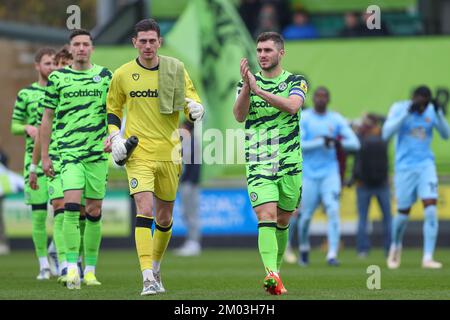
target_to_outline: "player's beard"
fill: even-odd
[[[42,79],[46,82],[48,82],[48,78],[50,74],[53,70],[49,73],[47,74],[45,74],[41,72],[40,71],[40,75],[41,79]]]
[[[270,72],[276,68],[279,64],[279,60],[275,57],[271,62],[269,66],[267,67],[263,67],[260,62],[259,64],[261,69],[265,71],[266,72]]]

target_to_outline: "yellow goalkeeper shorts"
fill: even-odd
[[[130,195],[142,192],[152,192],[158,198],[165,201],[175,201],[178,187],[179,179],[181,175],[182,167],[181,163],[177,164],[170,161],[156,161],[137,159],[135,157],[131,157],[126,164],[126,168],[129,184]]]

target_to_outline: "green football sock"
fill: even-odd
[[[79,224],[80,210],[80,205],[73,203],[65,203],[65,210],[63,228],[64,238],[66,246],[66,257],[68,263],[77,263],[79,253],[80,241],[80,228]]]
[[[46,226],[47,210],[38,209],[35,207],[43,205],[36,205],[38,206],[32,205],[32,216],[32,237],[35,248],[35,250],[37,257],[47,257],[47,239]]]
[[[281,226],[277,225],[276,230],[276,236],[278,248],[277,263],[277,272],[279,272],[285,251],[288,243],[289,233],[289,225],[285,226]]]
[[[53,237],[55,244],[56,249],[59,263],[62,263],[63,261],[67,261],[66,254],[66,249],[63,230],[64,214],[64,209],[56,209],[54,215],[55,213],[54,220],[54,226]]]
[[[80,246],[79,257],[84,256],[84,238],[86,223],[86,217],[84,216],[80,216],[79,220],[80,228]]]
[[[86,226],[84,234],[84,260],[86,266],[96,266],[99,250],[101,239],[101,215],[97,217],[90,216],[87,212],[86,214]]]
[[[276,222],[260,222],[258,225],[258,246],[261,257],[266,271],[268,272],[277,270],[277,261],[278,247],[276,233]]]

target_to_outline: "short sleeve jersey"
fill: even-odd
[[[258,96],[251,93],[250,98],[250,106],[248,115],[245,123],[246,135],[245,147],[247,164],[271,164],[278,163],[280,173],[291,164],[297,164],[302,162],[302,157],[300,143],[300,128],[299,123],[300,111],[293,115],[282,111],[274,107]],[[277,78],[264,78],[259,72],[255,76],[257,83],[262,89],[271,93],[277,95],[287,98],[292,95],[297,95],[305,99],[307,93],[308,87],[306,79],[300,75],[296,75],[284,70]],[[238,86],[238,95],[243,85],[243,84],[242,79]]]
[[[55,71],[50,75],[43,106],[55,110],[55,127],[57,146],[61,159],[62,165],[69,163],[77,163],[81,161],[89,163],[107,160],[107,156],[103,149],[103,142],[107,135],[106,97],[112,74],[107,68],[94,64],[89,70],[79,71],[73,69],[69,66]]]

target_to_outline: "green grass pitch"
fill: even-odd
[[[262,300],[274,299],[279,300],[292,299],[296,300],[341,299],[450,299],[450,249],[441,249],[436,252],[436,259],[444,263],[444,268],[440,270],[423,270],[420,265],[421,259],[421,249],[406,249],[403,254],[401,267],[397,270],[388,270],[385,266],[385,260],[381,250],[375,250],[364,260],[358,259],[354,251],[349,249],[343,251],[340,256],[341,267],[328,267],[325,262],[325,253],[315,249],[311,254],[311,265],[306,268],[284,263],[282,269],[282,277],[289,293],[283,296],[270,296],[263,291],[261,283],[265,274],[256,248],[253,250],[205,250],[200,257],[177,257],[169,250],[162,265],[162,274],[167,293],[155,296],[141,297],[142,282],[135,250],[101,250],[97,272],[98,278],[103,284],[98,287],[90,287],[82,286],[81,290],[71,291],[56,283],[56,278],[45,282],[39,282],[34,278],[37,274],[37,262],[32,251],[18,251],[6,256],[0,256],[0,299],[117,299],[121,300],[134,299],[151,299],[188,300],[192,299],[235,300],[243,299]],[[367,289],[367,269],[368,265],[378,265],[381,269],[381,290],[371,290]]]

